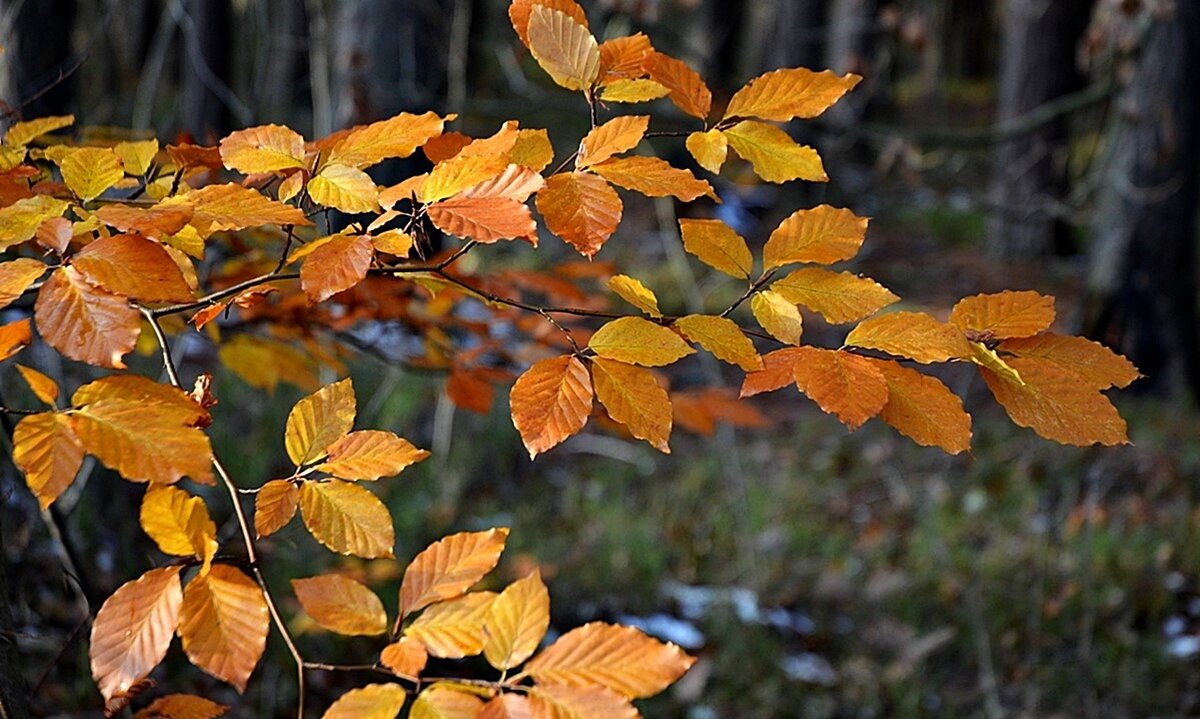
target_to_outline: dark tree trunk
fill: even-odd
[[[1147,377],[1148,386],[1160,392],[1188,389],[1200,399],[1200,348],[1196,274],[1197,202],[1200,197],[1200,97],[1195,90],[1196,77],[1200,77],[1200,3],[1179,2],[1173,18],[1159,19],[1149,31],[1136,74],[1120,99],[1111,165],[1097,219],[1089,283],[1092,296],[1092,333],[1129,356]]]
[[[26,118],[69,113],[74,107],[75,77],[67,75],[75,61],[72,51],[71,40],[77,9],[75,0],[40,0],[19,2],[11,37],[2,42],[14,56],[9,60],[11,97],[4,98],[8,103],[15,105],[28,101],[19,111],[19,115]],[[0,12],[12,8],[15,0],[4,0],[0,5]]]
[[[232,116],[230,107],[235,101],[229,88],[232,63],[232,10],[229,0],[192,0],[184,4],[186,16],[181,23],[183,38],[180,61],[181,77],[180,128],[192,134],[199,143],[219,138],[231,128]]]
[[[995,206],[989,225],[989,250],[994,256],[1025,258],[1070,250],[1069,226],[1055,218],[1052,207],[1066,192],[1065,156],[1068,148],[1068,118],[1062,117],[1032,132],[1000,144],[996,149],[991,195]],[[1084,80],[1076,68],[1076,46],[1087,24],[1089,0],[1008,0],[1003,22],[1004,34],[998,82],[999,88],[997,119],[1000,123],[1012,121],[1053,100],[1081,88]]]

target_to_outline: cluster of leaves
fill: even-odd
[[[125,373],[80,386],[62,410],[56,382],[28,366],[17,369],[50,411],[19,410],[13,458],[44,507],[70,486],[87,452],[128,480],[149,483],[141,514],[144,529],[173,561],[120,588],[97,615],[92,642],[93,672],[107,701],[127,703],[178,633],[192,663],[242,690],[274,622],[296,659],[303,696],[304,663],[261,577],[256,544],[300,514],[315,539],[335,552],[374,559],[393,556],[392,520],[382,502],[359,483],[394,475],[428,455],[389,431],[352,430],[356,405],[349,380],[323,387],[300,402],[288,418],[285,439],[294,474],[240,491],[214,454],[204,431],[213,420],[206,374],[186,393],[172,354],[171,339],[188,333],[216,344],[221,362],[252,385],[271,391],[280,381],[315,390],[318,365],[340,372],[345,358],[364,348],[356,327],[392,325],[421,342],[404,362],[449,373],[446,393],[463,408],[488,412],[497,385],[514,380],[509,398],[513,423],[532,458],[581,431],[591,418],[667,452],[673,425],[710,433],[716,421],[761,425],[763,416],[725,387],[673,388],[664,370],[702,349],[745,373],[740,398],[793,385],[853,430],[876,416],[919,443],[957,454],[970,447],[971,417],[942,381],[901,362],[973,364],[1013,421],[1055,441],[1077,445],[1125,443],[1126,426],[1102,391],[1136,380],[1136,368],[1098,343],[1053,333],[1054,300],[1030,291],[966,297],[944,319],[916,311],[882,312],[900,299],[873,279],[828,267],[855,258],[865,239],[869,220],[825,204],[789,215],[757,249],[719,219],[680,220],[683,250],[745,288],[736,302],[685,316],[665,314],[651,288],[595,258],[617,231],[624,209],[618,189],[685,202],[720,199],[709,182],[654,155],[632,153],[656,137],[680,137],[700,169],[720,173],[730,148],[766,182],[828,179],[818,151],[793,141],[782,124],[819,116],[858,84],[859,77],[794,68],[763,74],[735,93],[717,120],[704,79],[683,62],[657,51],[642,34],[597,42],[575,0],[513,0],[509,12],[517,35],[554,83],[583,96],[592,128],[558,165],[548,131],[506,122],[491,137],[473,138],[445,127],[456,118],[407,113],[310,141],[283,125],[265,125],[233,132],[216,146],[160,145],[154,139],[79,145],[54,135],[74,118],[54,117],[15,123],[0,143],[0,252],[0,303],[33,313],[0,327],[0,361],[33,342],[33,333],[68,359],[120,371],[132,351],[160,352],[170,386]],[[495,531],[448,538],[420,555],[406,573],[400,612],[378,665],[419,684],[425,657],[483,656],[503,674],[498,682],[433,684],[417,697],[412,716],[636,716],[629,699],[658,692],[688,667],[686,655],[630,630],[593,624],[568,634],[508,678],[536,649],[546,629],[546,591],[535,574],[497,594],[466,591],[494,566],[506,534]],[[303,607],[322,626],[348,634],[385,634],[388,620],[373,592],[333,574],[293,583]],[[531,198],[545,228],[589,261],[561,263],[546,273],[463,262],[479,246],[520,239],[536,247],[540,237]],[[184,479],[225,485],[241,529],[245,558],[224,557],[204,500],[173,485]],[[353,691],[330,710],[330,716],[395,715],[407,693],[399,683]],[[700,123],[695,132],[650,132],[650,114],[599,117],[613,106],[664,100]],[[852,329],[839,349],[803,345],[804,310]],[[422,150],[430,170],[380,188],[367,169]],[[256,495],[252,530],[239,502],[241,491]],[[348,215],[344,230],[331,231],[328,214]],[[187,715],[156,702],[153,716]]]

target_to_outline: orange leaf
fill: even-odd
[[[384,648],[381,653],[380,663],[399,676],[413,678],[417,677],[424,668],[427,663],[429,655],[424,645],[419,641],[406,636]]]
[[[16,426],[13,436],[13,462],[25,475],[27,484],[43,509],[49,507],[74,480],[80,468],[85,453],[66,416],[60,413],[40,413],[23,418]]]
[[[803,322],[801,314],[795,305],[778,292],[766,290],[756,293],[751,300],[751,308],[756,320],[772,337],[786,344],[796,345],[800,342],[803,331]]]
[[[799,145],[783,130],[775,126],[759,122],[745,121],[722,131],[729,143],[738,155],[752,164],[755,173],[764,180],[774,183],[783,183],[798,179],[814,182],[826,182],[829,178],[825,171],[820,155],[812,147]]]
[[[509,532],[507,528],[495,528],[480,532],[467,532],[451,535],[434,543],[418,554],[406,569],[400,592],[400,615],[405,616],[434,603],[460,596],[495,567],[504,549]]]
[[[397,475],[409,466],[430,457],[429,451],[418,449],[406,440],[391,432],[379,430],[360,430],[346,435],[329,446],[327,458],[316,469],[346,480],[376,480],[382,477]]]
[[[511,416],[531,459],[555,446],[578,432],[585,426],[593,405],[593,391],[587,367],[576,357],[568,355],[539,361],[514,382],[510,395]]]
[[[142,207],[114,204],[102,206],[95,215],[106,224],[122,232],[134,233],[162,240],[181,231],[193,217],[194,209],[189,203],[161,203],[150,207]]]
[[[285,443],[288,455],[298,468],[327,455],[327,448],[350,432],[356,413],[356,402],[351,378],[347,378],[326,386],[297,402],[288,415],[285,431]]]
[[[1098,343],[1079,337],[1044,333],[1035,337],[1004,340],[999,346],[999,350],[1024,358],[1036,358],[1050,363],[1076,376],[1083,383],[1098,390],[1114,387],[1124,388],[1141,376],[1137,369],[1129,360]]]
[[[212,452],[208,437],[200,429],[180,424],[178,411],[161,404],[148,404],[130,399],[103,398],[72,412],[69,417],[72,428],[85,448],[105,465],[130,481],[173,484],[186,475],[201,483],[211,483]]]
[[[712,100],[711,92],[698,73],[684,62],[653,50],[645,58],[645,70],[651,78],[670,90],[670,99],[678,108],[687,114],[703,120],[707,118],[711,110]]]
[[[483,653],[488,662],[497,669],[508,670],[521,664],[533,654],[548,630],[550,618],[550,597],[538,571],[534,570],[530,575],[509,585],[491,603],[485,621]]]
[[[576,163],[576,168],[583,169],[605,162],[616,155],[632,150],[640,143],[649,126],[650,116],[620,116],[592,129],[581,141]]]
[[[570,687],[606,689],[628,698],[645,698],[657,694],[681,677],[696,660],[674,644],[661,642],[634,628],[593,621],[566,633],[532,660],[525,670],[539,685],[562,685]]]
[[[271,124],[235,131],[220,141],[219,150],[225,167],[246,174],[271,173],[287,169],[305,167],[305,148],[303,136],[284,126]]]
[[[109,292],[147,302],[189,302],[195,297],[178,266],[161,244],[135,235],[117,235],[98,239],[87,245],[72,258],[72,265],[91,283]]]
[[[92,625],[89,655],[93,677],[106,700],[123,694],[147,676],[165,656],[180,617],[181,605],[183,600],[179,577],[182,567],[167,567],[150,570],[137,579],[124,584],[106,600],[98,612]]]
[[[581,24],[570,15],[543,5],[536,5],[531,10],[527,32],[528,44],[531,53],[537,62],[558,85],[573,91],[586,90],[594,84],[599,74],[600,56],[597,42],[585,24]]]
[[[126,299],[98,288],[86,281],[80,272],[72,267],[61,267],[52,273],[39,292],[35,305],[35,317],[39,332],[46,342],[67,357],[90,364],[119,369],[126,368],[121,358],[133,349],[141,329],[139,312],[129,305]]]
[[[627,698],[602,687],[579,687],[552,684],[533,688],[528,694],[533,719],[640,719],[640,714]]]
[[[1029,337],[1049,328],[1055,319],[1054,298],[1029,291],[1015,292],[1008,291],[996,294],[982,294],[960,300],[953,308],[949,321],[960,329],[973,341]]]
[[[888,400],[880,414],[881,419],[922,446],[937,446],[952,455],[970,449],[971,435],[971,417],[963,410],[962,401],[940,381],[910,368],[904,367],[893,361],[875,360],[874,365],[883,374],[888,386]]]
[[[484,415],[489,414],[494,401],[495,388],[488,380],[483,370],[470,370],[459,367],[455,367],[451,372],[447,380],[445,388],[446,394],[456,407]]]
[[[698,164],[705,169],[715,174],[719,173],[727,158],[728,150],[728,138],[719,130],[713,129],[704,132],[698,131],[689,135],[686,140],[686,147]]]
[[[863,320],[846,338],[845,345],[874,349],[927,364],[952,360],[966,360],[972,356],[971,346],[961,332],[952,325],[941,322],[926,314],[915,312],[895,312]]]
[[[268,608],[259,586],[239,570],[229,565],[215,563],[207,575],[202,574],[192,579],[184,591],[178,631],[185,653],[193,664],[213,676],[231,684],[241,693],[264,651],[269,625]]]
[[[350,578],[334,574],[291,580],[292,587],[305,612],[322,627],[339,634],[351,636],[371,636],[387,632],[387,616],[382,603],[377,595],[366,586]]]
[[[858,252],[864,241],[869,219],[858,217],[848,210],[822,205],[810,210],[800,210],[789,217],[773,232],[764,248],[764,268],[769,270],[793,263],[808,263],[829,264],[853,258]]]
[[[573,246],[582,254],[590,258],[594,256],[617,229],[621,219],[623,206],[619,196],[605,180],[589,173],[574,172],[555,175],[549,178],[545,188],[537,196],[537,208],[544,218],[548,229],[556,235]]]
[[[416,192],[419,199],[428,204],[443,200],[482,183],[495,179],[507,170],[509,164],[507,154],[475,154],[464,153],[436,165]]]
[[[373,684],[361,688],[348,691],[330,706],[322,716],[322,719],[395,719],[407,700],[408,692],[399,684]]]
[[[493,243],[500,240],[515,239],[525,239],[537,246],[537,226],[528,207],[520,202],[506,197],[460,197],[447,200],[429,207],[427,213],[433,224],[448,234],[482,243]]]
[[[24,365],[16,364],[18,371],[36,397],[49,406],[54,407],[60,392],[59,386],[50,378],[44,374]]]
[[[527,697],[511,693],[497,695],[487,703],[476,719],[534,719],[533,708]]]
[[[374,165],[386,159],[408,157],[419,147],[442,133],[445,120],[431,111],[419,115],[401,113],[391,118],[351,129],[343,134],[330,150],[327,162],[361,169]]]
[[[21,296],[36,280],[40,278],[47,268],[44,262],[28,258],[19,258],[8,262],[0,263],[0,308],[4,307]]]
[[[589,168],[590,171],[623,188],[641,193],[649,197],[663,197],[672,196],[686,203],[705,195],[716,201],[720,201],[714,190],[707,181],[696,178],[689,170],[673,167],[667,161],[653,157],[633,156],[622,158],[615,158]]]
[[[436,657],[456,659],[479,654],[483,649],[485,639],[484,624],[491,604],[498,594],[492,592],[473,592],[451,600],[439,602],[428,607],[405,631],[406,636],[418,641],[425,646],[429,654]]]
[[[745,378],[740,393],[740,397],[745,398],[764,393],[778,390],[795,382],[794,366],[804,355],[800,349],[795,347],[788,347],[762,355],[763,369],[748,373]]]
[[[642,78],[646,73],[645,66],[647,57],[653,50],[649,38],[640,32],[630,36],[613,38],[600,44],[599,48],[601,60],[600,84],[607,85],[623,79]]]
[[[0,326],[0,361],[10,358],[32,343],[31,320],[23,319]]]
[[[695,352],[680,336],[668,328],[639,317],[623,317],[609,322],[592,335],[588,346],[601,357],[626,363],[654,367],[669,365]]]
[[[818,117],[861,82],[862,77],[852,74],[840,76],[828,70],[817,72],[804,68],[787,68],[769,72],[754,79],[733,96],[725,113],[725,118],[752,117],[781,122],[786,122],[796,118],[809,119]]]
[[[294,516],[298,506],[300,491],[296,484],[289,480],[272,480],[263,485],[256,495],[254,522],[258,538],[262,538],[273,534],[291,521]]]
[[[157,698],[135,714],[133,719],[215,719],[225,714],[230,707],[212,701],[198,696],[178,694],[173,694]]]
[[[300,508],[304,522],[315,539],[334,552],[366,558],[392,557],[395,540],[391,516],[386,507],[375,495],[358,485],[338,480],[321,482],[305,481],[301,487]]]
[[[698,344],[723,361],[736,365],[748,372],[763,368],[762,360],[752,342],[735,322],[724,317],[697,315],[691,315],[675,321],[675,325],[689,340]]]
[[[366,277],[375,251],[369,235],[348,235],[340,234],[332,236],[330,240],[314,249],[301,266],[301,284],[311,305],[320,303],[339,293],[355,286]]]
[[[899,300],[897,296],[873,280],[845,272],[837,273],[819,268],[802,268],[773,283],[771,289],[784,297],[788,302],[801,305],[822,315],[827,321],[837,324],[858,321]]]
[[[671,405],[668,394],[650,371],[635,366],[612,360],[598,357],[592,361],[593,380],[597,397],[612,419],[625,426],[633,436],[646,441],[663,453],[670,453],[668,444],[672,423]]]
[[[532,12],[535,6],[543,6],[564,13],[585,27],[589,24],[584,9],[574,0],[513,0],[509,7],[508,13],[513,27],[524,45],[529,46],[528,29]]]
[[[798,348],[798,361],[792,366],[798,388],[819,405],[823,411],[835,415],[853,431],[884,409],[888,399],[888,384],[883,374],[871,360],[845,352],[808,347]]]
[[[130,374],[126,375],[109,375],[79,387],[72,396],[72,405],[83,406],[108,399],[140,403],[153,409],[153,415],[164,423],[197,428],[210,418],[208,412],[196,400],[179,388],[157,382],[145,377]]]
[[[753,258],[746,241],[724,222],[715,220],[680,219],[679,224],[685,250],[715,269],[738,279],[748,279],[753,267]]]
[[[465,198],[506,198],[522,204],[545,186],[545,180],[536,170],[517,164],[510,164],[501,174],[465,190],[460,194]]]
[[[219,231],[231,231],[267,225],[278,225],[309,226],[313,223],[307,219],[301,209],[273,200],[252,189],[234,183],[209,185],[173,199],[165,204],[188,203],[194,208],[194,215],[190,223],[204,238]]]

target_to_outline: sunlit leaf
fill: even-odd
[[[8,146],[23,147],[33,140],[56,130],[71,126],[75,120],[74,115],[64,115],[62,116],[49,116],[13,123],[4,134],[3,143]]]
[[[13,432],[13,462],[25,474],[26,482],[43,509],[49,507],[74,480],[81,466],[85,451],[65,415],[58,413],[41,413],[22,418]]]
[[[317,204],[351,214],[374,212],[380,209],[378,189],[370,177],[362,170],[345,165],[327,164],[306,185],[310,197]]]
[[[284,126],[271,124],[235,131],[220,141],[219,150],[226,168],[248,174],[277,172],[281,170],[305,167],[305,148],[303,136]]]
[[[640,143],[649,126],[650,116],[618,116],[617,117],[592,129],[581,141],[578,155],[576,159],[576,165],[580,170],[604,162],[615,156],[633,149]]]
[[[952,325],[941,322],[926,314],[915,312],[893,312],[864,320],[846,338],[846,345],[878,350],[892,355],[909,358],[925,364],[970,358],[972,353],[971,347],[961,331]]]
[[[440,684],[436,684],[421,692],[413,704],[409,715],[410,719],[476,719],[483,707],[484,701],[477,696],[450,688]]]
[[[705,120],[711,111],[712,99],[711,92],[698,73],[684,62],[659,52],[651,51],[645,58],[645,68],[650,78],[667,88],[672,102],[681,110],[687,114]]]
[[[862,77],[852,74],[840,76],[828,70],[818,72],[804,68],[787,68],[769,72],[752,80],[734,95],[726,109],[725,118],[752,117],[781,122],[786,122],[796,118],[809,119],[819,116],[861,82]]]
[[[696,660],[674,644],[661,642],[634,628],[597,622],[593,622],[569,631],[540,653],[527,665],[526,672],[540,685],[550,684],[584,688],[596,687],[610,690],[623,697],[640,698],[652,696],[660,692],[684,674]]]
[[[695,352],[680,336],[668,328],[639,317],[623,317],[609,322],[592,335],[588,345],[598,356],[622,362],[652,367],[669,365]]]
[[[962,401],[939,380],[892,361],[877,360],[874,364],[881,371],[888,385],[888,400],[879,416],[884,421],[922,446],[936,446],[951,454],[956,454],[970,449],[971,435],[971,417],[963,410]]]
[[[660,385],[652,372],[636,366],[604,358],[597,358],[592,361],[592,373],[596,396],[612,418],[627,428],[633,436],[648,442],[657,449],[665,453],[670,453],[668,444],[672,423],[671,404],[666,390]]]
[[[522,204],[545,186],[545,179],[535,170],[519,164],[510,164],[502,173],[491,179],[478,184],[462,192],[462,198],[506,198]]]
[[[490,700],[476,719],[534,719],[533,708],[528,697],[512,693],[505,693],[497,696]]]
[[[801,305],[822,315],[827,321],[837,324],[858,321],[900,300],[897,296],[873,280],[846,272],[838,273],[818,268],[809,267],[797,270],[771,285],[771,289],[793,304]]]
[[[685,250],[695,256],[710,267],[739,279],[748,279],[753,267],[753,258],[746,241],[731,228],[720,220],[685,219],[678,220]]]
[[[18,364],[17,369],[22,378],[36,397],[47,405],[54,407],[58,398],[60,391],[58,384],[45,374],[26,366]]]
[[[982,294],[960,300],[953,308],[949,321],[965,333],[968,339],[975,341],[1029,337],[1049,328],[1055,319],[1054,298],[1029,291],[1016,292],[1008,291],[995,294]]]
[[[550,622],[550,596],[537,570],[527,576],[508,585],[490,604],[484,626],[485,641],[483,651],[485,658],[495,668],[505,670],[518,666],[532,655],[545,635]]]
[[[483,649],[485,639],[484,626],[490,605],[497,595],[493,592],[473,592],[451,600],[440,602],[429,607],[406,629],[405,635],[421,642],[432,656],[455,659],[479,654]]]
[[[408,694],[404,688],[397,684],[374,684],[346,692],[322,714],[322,719],[395,719],[406,702]]]
[[[11,261],[0,263],[0,308],[3,308],[18,298],[38,279],[44,274],[47,268],[46,264],[38,260],[27,258],[18,258]]]
[[[550,231],[573,246],[584,256],[593,257],[616,230],[620,222],[623,210],[623,204],[615,190],[603,179],[589,173],[574,172],[554,175],[547,180],[546,188],[537,194],[537,207]]]
[[[150,570],[137,579],[122,585],[102,605],[92,624],[89,655],[93,677],[106,700],[124,693],[147,676],[165,656],[180,617],[183,598],[179,576],[183,567],[167,567]]]
[[[529,692],[529,701],[533,719],[640,719],[640,715],[629,700],[617,693],[602,687],[581,687],[551,684],[546,686],[539,685]]]
[[[888,400],[888,384],[883,374],[872,360],[846,352],[807,347],[800,347],[797,352],[797,360],[792,367],[798,388],[820,406],[822,410],[835,416],[853,430],[881,412]]]
[[[18,200],[7,207],[0,208],[0,251],[33,238],[41,224],[48,219],[59,217],[66,211],[69,203],[44,195],[37,195],[33,197]]]
[[[585,426],[593,405],[593,394],[591,380],[587,367],[576,357],[568,355],[539,361],[517,379],[510,394],[510,403],[512,419],[531,458],[550,449],[581,430]]]
[[[105,465],[130,481],[171,484],[186,476],[198,481],[207,483],[212,481],[211,466],[212,452],[208,437],[199,428],[180,424],[180,412],[166,405],[145,403],[130,399],[104,398],[90,403],[72,412],[68,417],[72,428],[85,448]]]
[[[326,629],[340,634],[354,636],[360,635],[369,636],[381,634],[387,631],[387,616],[380,598],[367,587],[351,578],[334,574],[291,580],[292,587],[305,612],[318,624]]]
[[[655,80],[647,79],[619,79],[604,85],[600,93],[600,99],[605,102],[622,103],[639,103],[652,101],[665,97],[671,93],[669,89]]]
[[[85,201],[89,201],[101,195],[124,177],[124,170],[120,160],[110,148],[85,147],[70,150],[58,164],[65,183],[77,197]]]
[[[762,355],[763,368],[753,372],[747,373],[740,391],[740,397],[744,398],[778,390],[794,383],[795,379],[793,369],[795,364],[803,357],[803,353],[796,347],[788,347]]]
[[[786,344],[798,345],[803,332],[803,320],[796,305],[779,293],[769,290],[757,292],[751,299],[751,308],[756,320],[772,337]]]
[[[288,455],[296,466],[300,467],[325,456],[328,446],[350,433],[356,413],[356,403],[352,381],[348,378],[326,386],[297,402],[289,414],[285,431],[285,443]]]
[[[0,361],[10,358],[32,343],[31,321],[27,319],[23,319],[0,326]]]
[[[786,132],[775,126],[753,121],[745,121],[723,131],[729,143],[739,156],[751,163],[756,174],[764,180],[775,183],[783,183],[798,179],[814,182],[824,182],[828,181],[821,158],[814,148],[797,144]]]
[[[120,159],[127,174],[138,176],[142,176],[146,174],[159,150],[159,144],[157,139],[148,139],[150,140],[122,142],[114,146],[113,150]]]
[[[709,182],[697,178],[688,170],[674,167],[664,160],[654,157],[632,156],[621,158],[614,158],[589,168],[590,171],[623,188],[641,193],[649,197],[674,197],[685,203],[704,196],[720,202]]]
[[[427,664],[429,654],[424,644],[418,640],[405,636],[384,648],[381,653],[380,663],[399,676],[408,677],[417,677]]]
[[[728,150],[728,138],[719,130],[713,129],[706,131],[699,131],[691,133],[685,141],[686,147],[698,164],[705,169],[715,174],[719,173],[727,158]]]
[[[525,239],[537,246],[537,225],[528,207],[519,201],[505,197],[462,197],[453,198],[429,207],[427,213],[432,223],[445,233],[486,244],[509,239]]]
[[[650,316],[656,318],[661,318],[662,314],[658,306],[658,301],[653,292],[640,281],[626,275],[619,275],[612,276],[607,283],[608,288],[624,300]]]
[[[435,166],[417,192],[419,199],[426,204],[440,201],[481,183],[494,179],[503,173],[509,165],[507,154],[462,154]]]
[[[300,271],[301,284],[311,304],[320,303],[339,293],[355,286],[367,276],[374,253],[371,236],[338,234],[316,248],[305,258]]]
[[[244,691],[247,682],[264,651],[270,621],[266,602],[259,586],[237,568],[223,564],[214,564],[209,573],[192,578],[184,591],[178,629],[184,651],[192,663],[214,677],[230,683],[240,692]]]
[[[1044,333],[1035,337],[1004,340],[999,346],[999,350],[1023,358],[1036,358],[1052,364],[1073,375],[1081,382],[1098,390],[1103,390],[1112,387],[1126,387],[1141,376],[1137,369],[1129,360],[1096,342],[1080,337]]]
[[[351,480],[372,480],[397,475],[409,466],[429,457],[429,451],[418,449],[406,440],[390,432],[379,430],[361,430],[347,434],[328,447],[328,457],[316,468],[342,479]]]
[[[698,344],[723,361],[736,365],[749,372],[762,368],[762,361],[752,341],[746,336],[735,322],[724,317],[697,315],[691,315],[677,320],[674,324],[689,340]]]
[[[134,233],[162,240],[178,233],[191,221],[195,210],[189,203],[177,202],[156,205],[148,207],[114,204],[102,206],[94,215],[104,223],[122,232]]]
[[[406,569],[400,592],[400,614],[405,616],[431,604],[460,596],[495,567],[504,549],[509,532],[508,528],[497,528],[479,532],[464,532],[445,537],[422,551]]]
[[[287,480],[272,480],[263,485],[255,497],[255,507],[254,524],[259,539],[273,534],[291,521],[297,510],[301,492],[294,482]]]
[[[543,5],[537,5],[532,8],[529,18],[527,37],[531,54],[556,83],[567,89],[578,91],[589,87],[598,79],[600,58],[597,41],[585,26],[567,14]]]
[[[190,204],[195,209],[191,223],[204,238],[219,231],[231,231],[267,225],[279,225],[308,226],[312,224],[301,209],[274,200],[254,190],[235,183],[210,185],[185,193],[172,201]]]
[[[194,556],[203,559],[207,566],[217,549],[217,530],[202,499],[173,486],[151,485],[144,496],[140,512],[140,522],[143,529],[165,554],[177,556]]]
[[[304,522],[314,538],[334,552],[366,558],[393,557],[394,533],[391,517],[386,507],[375,495],[358,485],[338,480],[321,482],[304,481],[301,489],[300,508]]]
[[[407,157],[432,138],[441,134],[445,120],[432,111],[418,115],[401,113],[391,118],[351,129],[343,135],[331,148],[327,159],[328,163],[360,168],[369,167],[386,159]]]
[[[173,694],[157,698],[145,707],[134,714],[134,719],[215,719],[224,715],[230,707],[198,696],[179,694]]]
[[[771,235],[764,248],[764,268],[769,270],[793,263],[807,263],[830,264],[850,259],[857,254],[863,243],[869,219],[856,216],[849,210],[822,205],[810,210],[800,210],[784,220]]]
[[[73,257],[71,265],[91,283],[115,294],[122,295],[146,302],[188,302],[194,299],[194,294],[185,280],[180,268],[160,243],[135,235],[116,235],[101,238],[90,243]]]
[[[586,28],[589,24],[584,9],[574,0],[512,0],[508,10],[511,23],[524,45],[529,46],[528,29],[533,9],[538,6],[543,6],[564,13]]]

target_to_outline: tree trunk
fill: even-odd
[[[11,22],[10,34],[0,41],[6,48],[4,61],[8,77],[4,90],[10,94],[2,99],[14,107],[24,102],[29,102],[18,110],[19,117],[29,118],[70,112],[74,104],[75,77],[65,74],[72,70],[75,59],[72,53],[71,36],[77,9],[75,0],[40,0],[36,2],[13,0],[0,0],[0,19]]]
[[[1173,18],[1160,18],[1148,32],[1139,67],[1119,102],[1120,124],[1115,131],[1111,164],[1097,220],[1089,280],[1092,333],[1129,356],[1147,377],[1148,386],[1159,392],[1187,390],[1200,399],[1200,342],[1198,328],[1196,265],[1197,202],[1200,197],[1200,96],[1195,91],[1196,78],[1200,76],[1200,3],[1179,2]]]
[[[989,225],[989,251],[994,257],[1027,258],[1070,249],[1069,226],[1055,218],[1051,207],[1067,190],[1065,163],[1069,129],[1068,118],[1061,117],[1033,132],[1000,144],[996,149],[991,194],[995,206]],[[1087,24],[1089,0],[1008,0],[1004,15],[1004,36],[998,82],[999,88],[997,122],[1010,122],[1053,100],[1081,88],[1084,81],[1076,69],[1076,46]]]

